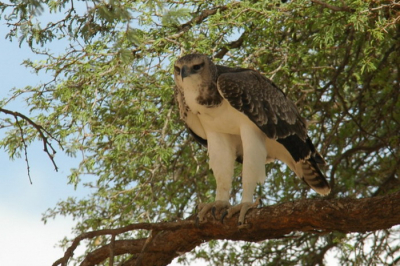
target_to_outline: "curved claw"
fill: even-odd
[[[244,224],[245,216],[248,210],[254,208],[256,208],[260,203],[260,199],[258,198],[254,203],[250,202],[243,202],[240,204],[234,206],[227,210],[227,218],[230,218],[235,214],[239,212],[239,214],[238,225],[242,225]]]
[[[220,221],[222,224],[224,219],[228,214],[228,210],[226,210],[222,213]]]
[[[215,214],[216,210],[216,208],[214,205],[211,209],[211,212],[215,220],[216,219],[217,219]]]
[[[211,212],[214,218],[217,219],[216,216],[216,212],[220,213],[221,211],[222,210],[230,207],[230,203],[227,201],[215,201],[217,202],[209,203],[205,203],[199,204],[198,209],[199,210],[198,217],[197,217],[199,221],[200,222],[204,221],[206,215],[211,209]]]

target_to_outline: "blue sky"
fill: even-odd
[[[55,159],[59,167],[59,172],[55,172],[54,167],[43,150],[42,144],[38,142],[28,147],[28,155],[31,171],[32,185],[29,180],[25,161],[22,157],[11,162],[5,150],[0,149],[0,236],[0,249],[2,254],[0,258],[0,265],[39,265],[50,265],[62,255],[63,250],[54,246],[65,236],[69,236],[73,225],[72,219],[61,217],[49,221],[46,226],[41,220],[42,215],[47,209],[55,206],[57,202],[70,196],[83,197],[89,192],[80,186],[76,191],[71,185],[67,185],[67,177],[70,168],[77,164],[77,159],[69,158],[58,151]],[[7,32],[4,21],[0,21],[0,49],[1,53],[0,76],[1,83],[0,92],[0,98],[2,99],[10,95],[10,89],[14,87],[22,88],[27,85],[34,85],[50,77],[43,74],[37,76],[21,65],[22,61],[27,58],[38,59],[25,44],[19,49],[17,41],[11,42],[4,38]],[[4,108],[28,114],[28,109],[22,99],[4,107]],[[4,135],[4,130],[1,130],[0,137]],[[0,113],[1,118],[6,115]]]
[[[42,142],[37,142],[28,147],[28,157],[30,166],[31,184],[28,177],[26,163],[23,157],[12,161],[4,149],[0,149],[0,250],[2,250],[0,258],[0,265],[23,266],[29,265],[34,266],[52,265],[53,262],[63,256],[63,250],[56,245],[66,236],[72,237],[71,230],[75,222],[70,217],[59,217],[54,220],[49,220],[46,225],[41,221],[42,215],[48,208],[55,207],[57,202],[68,197],[84,197],[89,193],[88,189],[80,186],[75,190],[72,185],[67,185],[67,177],[72,167],[77,167],[79,161],[65,155],[58,148],[55,160],[59,168],[57,173],[47,155],[43,151]],[[50,79],[50,75],[43,73],[36,75],[30,70],[21,65],[24,59],[39,60],[38,56],[31,52],[28,46],[24,43],[20,48],[17,40],[11,42],[4,37],[8,32],[3,20],[0,20],[0,49],[1,53],[0,76],[1,83],[0,92],[0,100],[11,95],[10,90],[15,87],[22,88],[28,85],[35,85]],[[11,103],[3,108],[29,115],[29,109],[24,100],[20,99]],[[79,247],[75,254],[83,253],[84,247]],[[4,134],[4,130],[0,130],[0,139]],[[6,114],[0,113],[1,118]]]

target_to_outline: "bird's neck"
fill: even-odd
[[[223,98],[222,97],[218,91],[217,86],[215,82],[211,82],[210,84],[204,85],[200,87],[199,94],[196,100],[200,105],[203,105],[208,107],[212,107],[219,106],[222,102]]]

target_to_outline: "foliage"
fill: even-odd
[[[51,72],[53,79],[43,84],[13,90],[11,98],[0,101],[0,108],[6,111],[8,102],[24,97],[30,108],[29,118],[46,130],[48,141],[71,156],[78,156],[82,160],[68,177],[72,184],[84,183],[96,190],[84,200],[66,199],[45,213],[44,220],[62,215],[70,215],[77,219],[76,233],[122,226],[135,222],[154,222],[180,219],[192,213],[197,203],[211,201],[215,191],[215,184],[206,162],[206,151],[190,139],[179,119],[173,97],[171,67],[176,58],[187,53],[196,52],[209,54],[222,64],[255,68],[270,78],[296,102],[304,117],[310,121],[310,135],[328,162],[326,173],[334,188],[331,197],[361,198],[385,194],[399,189],[400,141],[400,2],[387,0],[297,1],[177,1],[52,1],[0,1],[1,18],[9,27],[8,39],[28,44],[34,52],[43,55],[45,59],[33,62],[28,59],[23,64],[39,73]],[[335,253],[342,265],[374,265],[395,263],[399,258],[398,228],[383,231],[344,235],[336,232],[326,237],[303,233],[295,238],[267,241],[257,244],[214,241],[193,252],[192,257],[202,258],[214,265],[258,264],[263,265],[322,265],[328,253]],[[257,189],[257,196],[262,196],[266,204],[289,201],[314,195],[284,167],[267,165],[267,182]],[[25,120],[11,119],[8,113],[2,112],[1,128],[8,128],[7,134],[0,142],[13,158],[21,155],[32,141],[43,138],[38,130]],[[232,194],[233,204],[240,200],[239,176]],[[66,48],[64,52],[54,54],[50,48],[54,43]],[[96,182],[84,182],[87,174],[97,176]],[[100,244],[89,242],[89,250]],[[147,233],[139,232],[137,238]]]

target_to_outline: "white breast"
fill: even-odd
[[[185,80],[184,84],[184,95],[185,101],[193,115],[198,118],[205,132],[210,131],[230,134],[235,135],[240,135],[240,127],[244,125],[254,127],[255,130],[260,130],[248,117],[231,106],[228,101],[224,99],[220,105],[214,107],[210,107],[199,104],[197,101],[201,88],[197,85],[202,83],[195,76]]]

